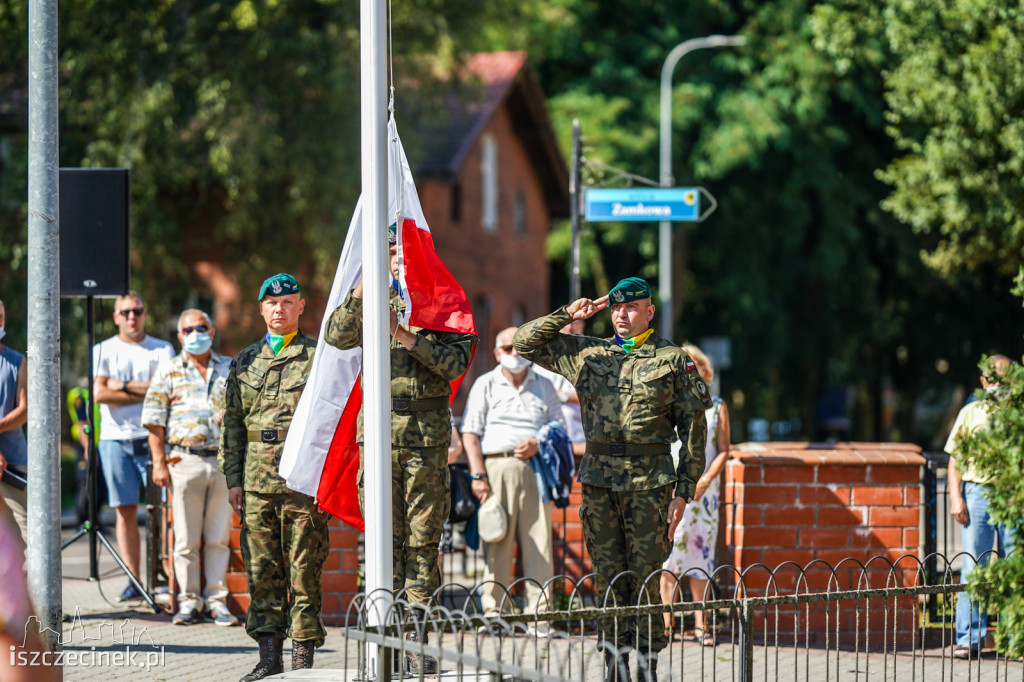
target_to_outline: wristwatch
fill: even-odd
[[[470,479],[474,481],[482,480],[486,480],[488,477],[486,473],[478,473],[474,474],[470,474]]]

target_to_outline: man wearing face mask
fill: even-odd
[[[527,601],[525,613],[532,614],[549,606],[541,603],[541,587],[553,574],[552,549],[551,502],[544,502],[529,460],[539,453],[537,431],[550,421],[563,422],[560,399],[552,382],[537,375],[530,361],[519,355],[511,343],[517,328],[511,327],[498,332],[494,353],[499,366],[475,380],[468,398],[462,428],[463,445],[469,461],[474,492],[482,503],[491,495],[496,495],[507,518],[507,531],[500,540],[483,543],[485,566],[481,602],[486,616],[510,612],[511,602],[504,594],[512,582],[512,559],[517,540],[520,548],[525,586]]]
[[[225,577],[230,555],[229,542],[231,513],[225,476],[218,470],[216,459],[220,437],[226,383],[231,359],[211,351],[215,330],[208,315],[199,309],[188,309],[180,314],[177,327],[182,352],[168,363],[163,364],[151,381],[143,403],[142,424],[150,431],[149,442],[153,463],[153,481],[157,486],[171,486],[174,535],[174,569],[179,589],[179,609],[172,622],[177,625],[190,625],[198,621],[206,609],[217,625],[229,626],[239,624],[226,605],[228,593]],[[202,544],[202,565],[205,570],[205,590],[200,590],[200,548]]]

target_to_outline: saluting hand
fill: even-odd
[[[606,295],[597,299],[581,298],[573,302],[566,307],[566,311],[571,315],[574,320],[585,320],[607,307],[608,303],[608,296]]]

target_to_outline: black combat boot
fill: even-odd
[[[315,649],[314,642],[310,640],[304,641],[300,641],[292,640],[292,670],[306,669],[313,668],[314,656]]]
[[[637,656],[638,660],[639,678],[641,682],[657,682],[657,669],[658,655],[656,652],[640,651]]]
[[[240,682],[250,682],[263,679],[271,675],[279,674],[284,672],[282,659],[283,639],[271,635],[258,637],[258,643],[260,654],[260,660],[252,671],[240,680]]]
[[[616,653],[606,647],[604,651],[605,669],[605,682],[631,682],[628,659],[628,648]]]
[[[439,673],[439,665],[437,659],[417,651],[422,637],[422,644],[427,646],[429,639],[428,625],[426,624],[427,610],[417,605],[410,605],[410,618],[415,628],[406,634],[405,639],[412,643],[405,651],[404,664],[405,672],[409,674],[416,674],[433,675]]]

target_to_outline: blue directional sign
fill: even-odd
[[[649,188],[639,189],[633,188],[623,189],[588,189],[585,194],[585,220],[590,221],[697,221],[700,215],[699,199],[700,193],[699,188]]]

